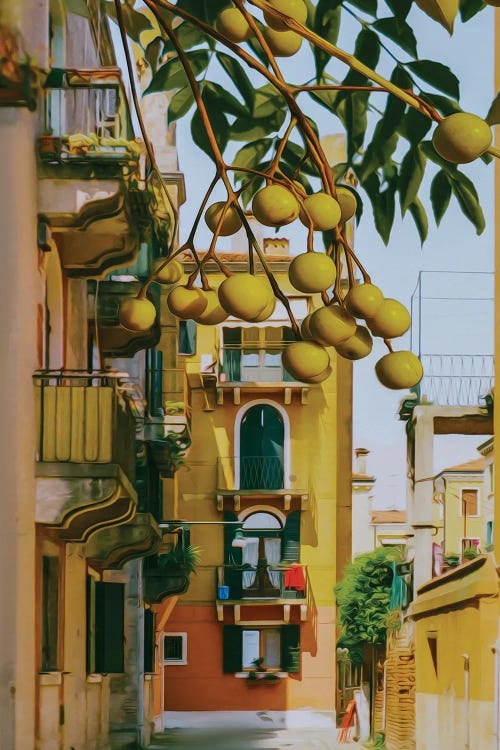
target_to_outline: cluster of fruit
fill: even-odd
[[[262,31],[264,38],[275,57],[289,57],[295,55],[301,47],[302,38],[299,34],[289,30],[283,22],[271,14],[264,12],[264,18],[267,24]],[[217,30],[226,38],[235,43],[239,43],[247,40],[252,36],[253,32],[245,17],[238,8],[232,7],[224,10],[219,14],[216,25]],[[307,20],[307,7],[303,0],[269,0],[274,9],[282,12],[300,23],[305,24]]]
[[[320,294],[324,304],[303,319],[297,340],[287,346],[283,354],[283,363],[288,372],[301,382],[320,383],[331,374],[329,347],[334,347],[337,354],[350,360],[361,359],[371,353],[374,336],[382,338],[390,351],[376,363],[375,370],[381,384],[392,389],[410,388],[419,383],[424,373],[419,359],[410,351],[393,351],[389,340],[402,336],[410,327],[410,313],[398,300],[385,298],[381,290],[372,283],[347,243],[341,229],[354,216],[357,207],[355,194],[345,186],[330,187],[323,178],[323,191],[307,193],[300,182],[278,172],[278,152],[266,175],[266,186],[254,194],[251,212],[262,225],[279,228],[298,219],[309,229],[307,251],[294,258],[289,267],[289,279],[294,288],[306,294]],[[161,259],[149,279],[168,284],[176,284],[167,297],[168,309],[180,319],[192,319],[203,325],[218,325],[230,315],[249,322],[261,322],[272,316],[278,293],[284,299],[269,271],[268,278],[254,276],[251,264],[248,272],[233,274],[224,268],[227,277],[216,289],[210,288],[203,272],[203,263],[198,266],[203,288],[194,287],[192,276],[187,284],[180,283],[184,269],[178,261]],[[484,154],[491,147],[491,129],[485,121],[473,114],[460,112],[440,120],[433,134],[433,147],[442,158],[457,164],[470,162]],[[265,26],[260,25],[265,42],[273,56],[289,56],[298,52],[303,36],[290,30],[280,17],[281,13],[301,24],[307,22],[307,6],[304,0],[267,0],[271,12],[264,10]],[[205,213],[205,222],[214,235],[213,246],[208,256],[215,260],[216,237],[236,234],[246,222],[236,194],[228,189],[228,200],[211,204]],[[217,31],[232,43],[245,42],[258,28],[250,16],[234,6],[221,11],[216,22]],[[136,300],[125,300],[120,309],[120,322],[131,330],[144,330],[153,324],[156,314],[154,306],[146,297],[147,284]],[[326,253],[313,251],[313,231],[332,231],[336,239]],[[342,254],[348,264],[349,291],[343,296],[339,276]],[[363,272],[363,283],[355,284],[354,264]],[[292,323],[297,334],[298,329],[291,315]]]

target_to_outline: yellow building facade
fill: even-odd
[[[162,671],[162,716],[156,717],[157,727],[190,725],[195,712],[202,712],[207,724],[223,711],[251,723],[260,711],[271,712],[278,727],[295,719],[313,727],[317,721],[334,722],[336,633],[333,588],[345,562],[350,558],[351,364],[345,360],[335,360],[332,375],[318,386],[295,382],[282,367],[280,355],[292,332],[283,306],[279,303],[273,316],[263,323],[255,324],[229,319],[217,326],[198,326],[192,333],[190,354],[178,352],[176,364],[186,368],[191,389],[191,443],[185,467],[178,471],[166,504],[172,529],[182,522],[190,531],[190,541],[201,548],[201,562],[188,590],[180,599],[157,637]],[[287,274],[290,258],[282,246],[280,253],[266,257],[298,320],[306,316],[314,300],[291,288]],[[225,253],[222,260],[233,273],[244,269],[239,254]],[[211,287],[223,279],[206,267]],[[181,338],[186,343],[184,323]]]

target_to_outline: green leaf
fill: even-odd
[[[407,63],[407,67],[419,78],[439,90],[455,99],[459,99],[460,95],[459,88],[459,80],[448,67],[440,63],[429,60],[418,60],[413,62]]]
[[[267,154],[273,143],[273,139],[269,138],[263,138],[248,144],[241,148],[236,154],[232,162],[233,166],[246,168],[250,167],[254,168],[265,156]]]
[[[401,20],[405,20],[409,12],[412,4],[412,0],[386,0],[386,3],[392,12],[395,17]]]
[[[395,215],[395,196],[397,179],[392,179],[385,191],[380,191],[380,180],[374,172],[363,185],[372,203],[373,213],[376,228],[382,239],[387,246]]]
[[[488,113],[486,117],[486,122],[491,126],[495,125],[500,124],[500,93],[497,94],[490,107]]]
[[[347,158],[350,163],[353,157],[362,147],[367,126],[367,106],[368,96],[360,92],[353,92],[350,97],[345,98],[337,108],[336,113],[340,118],[346,129],[347,139]]]
[[[149,65],[154,75],[158,67],[159,62],[164,46],[163,40],[161,36],[158,36],[152,41],[148,44],[145,50],[145,58]]]
[[[282,95],[270,84],[266,84],[258,89],[254,90],[254,101],[252,110],[252,116],[258,119],[274,115],[277,109],[283,109],[285,112],[286,102]]]
[[[418,144],[428,132],[432,125],[432,121],[427,117],[416,110],[410,107],[401,122],[398,129],[399,133],[409,141],[414,146]]]
[[[379,32],[393,41],[405,51],[413,57],[417,57],[417,42],[413,31],[406,21],[393,17],[386,17],[378,20],[371,24],[371,28],[375,29]]]
[[[177,5],[178,7],[188,11],[196,17],[210,25],[213,25],[217,17],[222,10],[231,4],[227,0],[178,0]]]
[[[186,21],[185,21],[175,28],[175,34],[181,46],[184,50],[188,50],[198,45],[203,44],[207,41],[206,35],[196,26]]]
[[[354,56],[366,65],[373,69],[377,66],[380,55],[380,40],[377,34],[368,29],[363,29],[358,35],[355,43]],[[367,85],[368,79],[363,75],[351,69],[342,82],[346,85]],[[344,98],[349,95],[342,92]]]
[[[315,13],[313,30],[320,36],[335,45],[337,43],[341,19],[341,0],[319,0]],[[331,59],[329,54],[314,45],[313,47],[316,69],[316,80],[319,82],[326,66]]]
[[[238,61],[234,57],[222,52],[217,52],[217,58],[220,63],[229,77],[233,82],[241,95],[246,104],[249,111],[253,111],[255,95],[254,88],[249,79],[245,71]]]
[[[209,81],[204,84],[203,88],[204,96],[211,102],[213,106],[218,106],[225,113],[236,117],[243,116],[249,116],[250,114],[243,104],[238,101],[234,96],[220,85]]]
[[[214,161],[214,155],[207,136],[199,110],[196,110],[191,121],[191,133],[195,144],[202,150]],[[222,153],[227,145],[228,139],[229,125],[226,118],[223,113],[216,109],[209,112],[210,121],[215,132],[217,143]]]
[[[479,202],[477,192],[472,181],[463,174],[457,170],[453,176],[451,182],[452,191],[456,198],[464,215],[470,220],[476,229],[478,235],[482,233],[485,227],[485,220],[483,212]]]
[[[400,196],[400,203],[403,216],[409,206],[413,203],[416,197],[425,172],[426,160],[425,156],[418,147],[409,150],[403,159],[400,167],[398,188]]]
[[[150,21],[143,13],[135,10],[128,4],[122,4],[122,11],[124,27],[129,37],[138,43],[141,33],[152,28]],[[116,10],[113,2],[105,2],[104,7],[105,11],[109,17],[117,23]]]
[[[85,0],[66,0],[66,8],[68,12],[73,14],[88,18],[90,17],[89,10]]]
[[[353,5],[366,13],[375,17],[377,13],[377,0],[348,0],[349,5]]]
[[[451,188],[451,182],[449,176],[444,170],[440,170],[435,176],[432,181],[430,191],[430,195],[433,212],[438,227],[446,211],[450,201],[452,189]]]
[[[284,111],[277,110],[272,116],[258,119],[251,117],[242,117],[235,120],[230,127],[230,139],[238,141],[248,141],[267,136],[278,132],[282,125],[286,116]]]
[[[441,157],[435,150],[432,141],[421,141],[420,147],[426,157],[442,168],[446,172],[453,175],[457,170],[457,165],[451,163]]]
[[[462,22],[465,22],[469,20],[480,11],[484,9],[485,7],[483,0],[460,0],[459,5],[459,10]]]
[[[166,91],[178,88],[182,88],[188,84],[188,80],[181,62],[177,56],[170,60],[159,68],[153,76],[149,85],[142,95],[163,91]],[[196,77],[207,68],[209,60],[209,52],[206,50],[196,50],[187,53],[187,58]]]
[[[176,92],[169,103],[167,116],[169,125],[176,120],[186,114],[194,103],[194,96],[190,86],[188,85]]]
[[[419,199],[417,197],[408,207],[416,225],[420,238],[421,244],[423,244],[428,234],[428,217],[423,205]]]

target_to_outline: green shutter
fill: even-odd
[[[288,563],[299,562],[300,558],[300,511],[294,511],[288,514],[282,536],[282,561]]]
[[[232,547],[232,542],[234,538],[236,529],[235,525],[224,525],[224,563],[227,565],[242,565],[242,549]],[[224,584],[228,586],[230,590],[229,599],[240,599],[242,595],[242,575],[241,570],[236,570],[226,567],[224,571]],[[237,515],[232,512],[225,511],[223,517],[224,521],[238,521]]]
[[[155,615],[152,610],[146,609],[148,610],[144,610],[144,673],[155,673]]]
[[[300,672],[300,625],[288,625],[282,627],[281,632],[282,664],[282,670],[291,673],[296,673]]]
[[[284,326],[282,330],[283,332],[283,341],[285,344],[285,347],[287,343],[292,343],[297,340],[292,330],[289,326]],[[283,367],[283,381],[287,382],[292,381],[296,381],[296,378],[293,376]]]
[[[120,583],[96,582],[95,587],[95,669],[97,673],[124,673],[124,591],[125,585]]]
[[[226,374],[229,381],[238,382],[241,378],[241,352],[242,328],[230,328],[228,327],[223,329],[223,372]]]
[[[54,556],[42,556],[42,563],[42,671],[57,671],[58,667],[59,596],[59,558]]]
[[[223,626],[223,669],[224,673],[235,673],[241,671],[242,667],[242,630],[240,626]]]
[[[196,331],[197,329],[195,320],[188,319],[188,320],[179,320],[179,354],[192,355],[196,354]]]

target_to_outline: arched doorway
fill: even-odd
[[[277,409],[270,405],[260,403],[248,409],[241,420],[240,429],[240,489],[282,489],[284,485],[284,426],[283,417]]]

